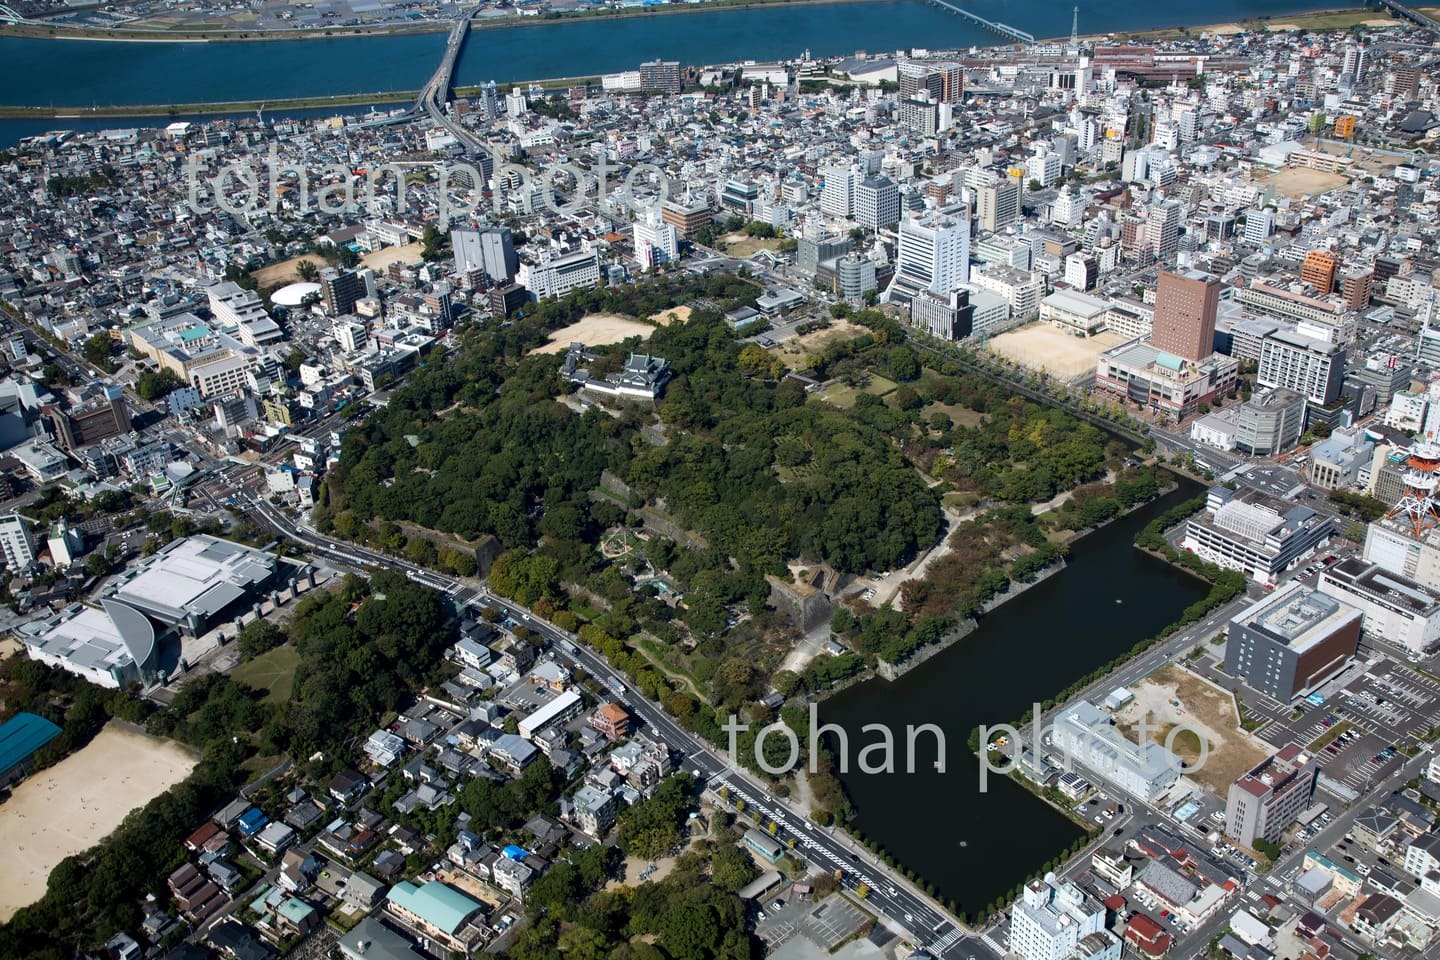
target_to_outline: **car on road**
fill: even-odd
[[[772,909],[777,911],[781,910],[784,906],[784,901],[781,899],[775,899],[771,905]]]
[[[1096,824],[1101,824],[1104,822],[1104,818],[1100,815],[1097,815],[1092,818]]]
[[[904,919],[908,922],[913,922],[914,918],[912,914],[908,912],[904,914]]]

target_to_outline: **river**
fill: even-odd
[[[266,41],[133,43],[0,37],[0,105],[69,107],[185,104],[417,90],[434,70],[446,39],[443,33]],[[817,56],[931,47],[962,47],[997,43],[998,37],[920,0],[885,0],[877,2],[773,6],[532,24],[472,31],[457,69],[457,83],[464,85],[616,72],[657,56],[697,64],[800,56],[807,49]],[[1208,24],[1264,15],[1274,16],[1334,6],[1334,0],[1193,0],[1178,7],[1135,5],[1128,0],[1089,0],[1081,11],[1081,30],[1092,33],[1183,24]],[[1043,37],[1070,33],[1072,1],[966,0],[967,9]]]
[[[984,617],[976,632],[892,683],[876,678],[840,693],[821,704],[820,720],[845,727],[850,744],[851,772],[841,777],[858,812],[855,826],[973,918],[1080,836],[1076,825],[1006,778],[991,778],[988,791],[980,790],[978,762],[967,746],[969,733],[980,724],[1009,723],[1029,714],[1031,703],[1045,700],[1175,620],[1183,609],[1209,592],[1206,584],[1132,547],[1135,534],[1152,519],[1200,490],[1187,480],[1181,488],[1075,542],[1067,567]],[[947,770],[942,774],[934,770],[932,738],[918,739],[916,773],[863,775],[854,768],[860,749],[879,737],[861,730],[864,724],[880,724],[894,732],[898,755],[903,759],[906,725],[937,724],[947,735]]]

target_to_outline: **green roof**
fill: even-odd
[[[285,900],[281,903],[277,911],[280,916],[298,925],[315,913],[314,908],[303,901],[292,897]]]
[[[459,929],[470,915],[481,908],[481,904],[473,900],[456,890],[440,882],[430,882],[418,887],[408,882],[401,882],[392,888],[386,899],[439,930],[452,934]]]

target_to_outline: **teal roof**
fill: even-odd
[[[212,334],[208,327],[198,326],[189,328],[181,332],[180,336],[183,341],[187,342],[203,338]]]
[[[418,887],[408,882],[401,882],[392,888],[387,898],[392,903],[438,929],[451,934],[458,930],[469,916],[481,908],[481,904],[456,890],[440,882],[430,882]]]
[[[26,760],[34,753],[62,732],[58,726],[42,717],[31,713],[20,713],[0,726],[0,775]]]
[[[1168,353],[1160,352],[1157,356],[1155,362],[1158,365],[1174,371],[1181,370],[1184,361],[1178,357]]]
[[[313,915],[315,911],[313,907],[303,901],[292,897],[285,900],[281,903],[277,911],[280,916],[298,925]]]

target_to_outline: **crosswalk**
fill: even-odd
[[[933,955],[938,957],[942,955],[946,950],[964,937],[964,931],[956,927],[939,939],[928,945],[927,950]]]

